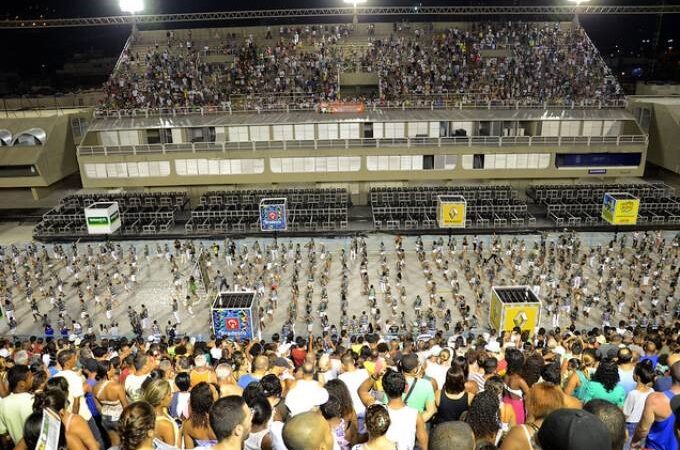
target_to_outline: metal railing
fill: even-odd
[[[457,98],[452,96],[438,99],[414,98],[404,101],[365,102],[367,111],[391,110],[441,110],[486,109],[490,110],[509,109],[517,110],[524,109],[539,109],[543,110],[552,109],[566,110],[601,109],[622,109],[627,107],[627,99],[617,99],[606,101],[595,101],[584,103],[563,103],[557,102],[523,103],[519,101],[491,101],[481,98]],[[225,105],[161,108],[113,109],[101,108],[96,109],[94,113],[96,119],[144,118],[161,116],[166,117],[171,117],[191,115],[198,115],[202,116],[220,114],[254,113],[259,114],[271,112],[302,112],[319,111],[318,102],[312,100],[269,104],[265,102],[260,103],[257,99],[248,99],[241,102],[231,102]]]
[[[101,156],[163,154],[178,153],[192,153],[242,151],[291,150],[303,149],[308,150],[343,148],[388,148],[449,147],[453,146],[468,147],[482,146],[491,147],[534,146],[581,146],[610,145],[619,146],[648,144],[648,135],[623,135],[621,136],[577,136],[573,137],[529,136],[487,137],[483,136],[430,138],[424,137],[406,138],[356,139],[301,140],[200,143],[172,144],[148,144],[128,146],[80,146],[77,153],[81,156]]]

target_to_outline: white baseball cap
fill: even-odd
[[[312,408],[320,406],[327,402],[329,398],[328,392],[324,387],[307,384],[303,387],[295,387],[289,391],[286,396],[285,403],[290,412],[291,416],[295,416],[302,413],[310,411]]]

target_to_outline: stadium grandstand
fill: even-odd
[[[130,37],[105,88],[106,95],[77,153],[84,188],[159,187],[276,184],[287,188],[303,182],[348,189],[357,203],[367,204],[369,189],[383,183],[405,184],[459,179],[574,179],[595,174],[604,177],[641,177],[645,166],[647,138],[626,106],[622,90],[583,29],[573,22],[432,23],[314,25],[150,31],[140,31]]]

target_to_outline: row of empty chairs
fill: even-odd
[[[517,193],[508,186],[428,186],[426,187],[396,187],[371,189],[369,196],[374,225],[377,230],[410,230],[439,228],[437,220],[437,204],[439,195],[461,195],[466,201],[466,228],[509,228],[535,225],[536,218],[528,212],[527,204],[517,198]]]
[[[109,193],[75,194],[64,197],[56,207],[44,214],[42,220],[35,228],[34,234],[37,238],[52,237],[83,237],[88,235],[84,209],[92,204],[102,202],[118,202],[121,221],[121,234],[130,236],[167,234],[173,230],[179,213],[184,210],[189,203],[188,195],[184,192],[169,192],[167,193]]]
[[[186,234],[199,233],[253,232],[260,231],[259,203],[263,198],[287,198],[287,228],[291,231],[330,231],[348,229],[348,208],[350,204],[349,195],[346,189],[337,188],[327,189],[307,189],[212,191],[201,196],[199,205],[192,211],[191,218],[185,225]]]
[[[680,224],[680,198],[675,196],[675,192],[673,188],[663,183],[637,183],[635,184],[599,184],[577,185],[540,185],[532,186],[527,189],[527,195],[539,204],[545,207],[546,217],[558,226],[594,226],[607,224],[601,217],[605,193],[628,193],[640,199],[640,204],[637,221],[638,224]]]

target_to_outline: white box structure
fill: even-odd
[[[118,202],[101,202],[94,203],[84,209],[88,232],[89,234],[94,235],[112,234],[118,230],[121,226],[121,222]]]

